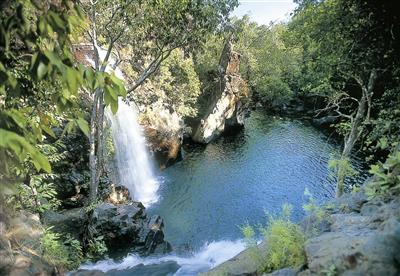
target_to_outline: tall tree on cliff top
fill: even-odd
[[[179,48],[189,51],[204,40],[207,33],[215,31],[228,20],[228,15],[239,2],[235,0],[209,0],[205,1],[185,0],[150,0],[146,1],[126,0],[109,1],[105,0],[82,0],[81,4],[90,19],[90,25],[87,35],[94,48],[95,69],[101,72],[105,71],[112,55],[116,56],[116,63],[120,62],[118,51],[122,49],[129,51],[130,58],[129,65],[136,74],[136,79],[127,83],[128,93],[131,93],[159,68],[161,63],[169,56],[174,49]],[[96,88],[93,97],[93,106],[90,125],[90,168],[91,172],[90,195],[92,201],[96,199],[99,179],[102,172],[103,124],[104,118],[104,105],[112,101],[109,97],[117,98],[117,96]],[[104,57],[100,59],[99,47],[103,48],[106,53]],[[117,110],[117,100],[111,106],[113,113]]]
[[[330,0],[320,1],[304,0],[299,2],[299,7],[290,26],[294,34],[303,46],[303,89],[308,92],[322,94],[329,98],[328,105],[320,112],[334,112],[341,122],[339,126],[341,132],[344,136],[344,147],[340,158],[334,164],[338,174],[336,193],[338,197],[343,193],[346,174],[349,168],[349,157],[356,144],[372,126],[372,118],[377,112],[374,108],[374,99],[382,95],[385,90],[396,84],[395,72],[399,56],[398,46],[399,24],[393,1]]]

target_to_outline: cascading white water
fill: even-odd
[[[117,165],[120,184],[128,188],[133,199],[142,202],[146,207],[158,200],[157,192],[159,185],[154,175],[152,163],[146,146],[142,128],[137,121],[137,111],[119,98],[118,112],[114,115],[110,110],[107,110],[107,116],[111,123],[111,127],[115,150],[115,154]]]
[[[174,261],[181,267],[174,274],[174,276],[192,276],[196,275],[200,272],[206,271],[224,262],[233,257],[245,249],[245,244],[243,240],[231,241],[222,240],[206,244],[197,252],[190,256],[167,255],[160,257],[146,257],[144,258],[134,254],[130,254],[121,261],[115,261],[111,259],[102,260],[94,264],[85,264],[80,267],[80,269],[94,270],[100,270],[104,272],[112,270],[123,270],[131,268],[141,264],[145,265],[160,264],[167,261]]]

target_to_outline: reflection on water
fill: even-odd
[[[149,212],[159,214],[164,218],[166,238],[177,248],[181,247],[196,250],[205,243],[224,239],[235,240],[242,237],[240,226],[247,222],[254,224],[265,222],[265,212],[275,213],[279,211],[283,203],[291,203],[294,207],[293,218],[298,221],[303,215],[302,206],[306,200],[304,193],[306,186],[319,203],[334,196],[334,180],[328,178],[327,164],[332,154],[338,154],[339,147],[327,140],[326,136],[316,129],[296,120],[272,118],[256,111],[247,119],[246,128],[233,136],[223,137],[206,146],[186,146],[184,160],[169,168],[162,173],[163,182],[159,191],[160,200],[150,207]]]

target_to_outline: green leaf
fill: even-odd
[[[25,118],[22,114],[22,113],[14,109],[10,109],[12,110],[7,111],[7,115],[11,117],[16,124],[21,128],[25,128],[27,123]]]
[[[112,114],[116,114],[116,113],[118,109],[118,101],[112,101],[110,105],[111,109],[111,111],[114,113]]]
[[[72,94],[76,94],[78,88],[77,77],[77,72],[73,69],[69,67],[68,66],[66,73],[67,83],[69,88],[72,93]]]
[[[61,137],[64,137],[65,134],[67,134],[71,133],[74,128],[75,124],[75,121],[69,121],[64,128],[63,132],[62,133]]]
[[[41,126],[42,130],[52,137],[52,138],[56,138],[56,136],[51,128],[46,125],[42,124]]]
[[[86,120],[80,117],[76,121],[79,127],[84,134],[88,137],[89,137],[89,128],[88,124]]]
[[[21,162],[23,162],[25,158],[27,153],[30,155],[31,161],[38,172],[41,169],[45,170],[47,173],[51,173],[51,166],[47,158],[34,147],[29,143],[28,143],[26,139],[20,136],[13,132],[2,129],[0,129],[0,137],[3,139],[0,139],[0,147],[11,149],[14,152]]]
[[[106,86],[105,89],[105,94],[107,94],[108,93],[113,99],[117,101],[118,99],[118,92],[116,91],[117,90],[109,86]]]
[[[41,62],[40,62],[37,69],[37,76],[40,81],[43,77],[44,77],[47,72],[47,66]]]

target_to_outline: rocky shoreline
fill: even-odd
[[[339,198],[325,204],[326,215],[323,220],[316,224],[313,215],[307,216],[300,224],[306,232],[312,223],[317,228],[317,233],[308,238],[304,246],[304,253],[306,257],[306,262],[301,268],[286,268],[267,274],[260,271],[263,264],[256,262],[252,256],[253,249],[248,249],[226,262],[203,274],[208,276],[227,275],[279,275],[284,276],[303,275],[400,275],[400,198],[392,198],[385,200],[368,200],[363,189],[356,193],[348,193]],[[263,243],[257,247],[261,255],[265,252],[268,245]]]

